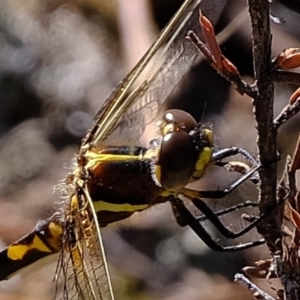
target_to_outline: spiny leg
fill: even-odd
[[[237,147],[229,147],[231,148],[226,148],[213,153],[212,157],[212,161],[217,164],[217,162],[225,158],[227,158],[235,155],[240,154],[246,158],[250,161],[253,167],[256,167],[261,166],[259,162],[247,151],[241,148]]]
[[[234,246],[223,246],[217,243],[191,213],[185,206],[180,198],[176,198],[171,201],[171,203],[174,215],[179,225],[183,226],[187,225],[191,227],[192,229],[203,242],[210,248],[215,251],[224,252],[231,252],[238,251],[254,247],[260,245],[264,244],[264,239],[262,239],[252,242],[242,244]]]
[[[184,195],[189,198],[208,198],[219,199],[223,198],[227,195],[229,194],[240,185],[248,179],[257,171],[262,167],[259,164],[244,175],[238,179],[227,188],[222,190],[214,190],[200,191],[194,190],[187,188],[183,188],[180,193]]]
[[[259,204],[257,202],[247,201],[246,202],[240,203],[237,204],[221,210],[220,210],[213,213],[217,216],[221,216],[234,211],[238,210],[242,208],[251,207],[257,207]],[[209,219],[208,218],[208,217],[204,215],[203,216],[197,217],[196,218],[198,222],[203,222]]]
[[[184,226],[189,225],[196,234],[212,249],[218,251],[237,251],[242,250],[263,244],[264,240],[262,239],[252,242],[242,244],[235,246],[228,246],[224,247],[220,245],[215,241],[213,239],[197,219],[188,210],[180,199],[176,198],[171,202],[174,214],[179,225]],[[243,235],[248,232],[252,229],[268,215],[281,205],[285,200],[288,196],[288,192],[286,197],[275,205],[267,212],[261,215],[252,222],[247,226],[241,230],[237,232],[230,231],[219,219],[216,215],[206,204],[203,200],[199,199],[190,199],[193,203],[218,230],[224,237],[232,239],[236,238]],[[255,203],[249,202],[251,205]],[[234,206],[235,209],[238,206]],[[223,210],[222,213],[227,210]],[[231,209],[229,208],[227,212]]]
[[[266,215],[261,215],[260,217],[256,219],[238,232],[234,232],[228,229],[221,221],[218,217],[212,210],[203,200],[194,198],[195,199],[190,199],[193,203],[207,218],[216,228],[223,236],[229,239],[233,239],[241,236],[245,234],[254,228],[262,219]]]
[[[249,152],[242,148],[236,147],[232,147],[228,148],[225,148],[214,153],[213,152],[212,159],[212,163],[218,166],[224,167],[228,164],[230,165],[231,162],[223,162],[222,159],[227,158],[235,155],[240,154],[248,160],[251,164],[253,169],[256,169],[257,172],[262,166],[262,164],[258,161],[257,161],[255,157],[250,154]],[[278,152],[277,157],[274,161],[267,162],[273,164],[274,163],[280,160],[280,155]],[[252,172],[252,170],[251,170],[248,171],[252,173],[252,175],[256,172]],[[254,181],[258,180],[254,177]],[[251,176],[248,178],[252,180]],[[233,169],[235,171],[233,166],[232,170]],[[244,171],[246,170],[245,168]]]

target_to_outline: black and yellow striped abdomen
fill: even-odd
[[[47,221],[40,221],[32,232],[22,238],[18,241],[12,244],[2,251],[0,253],[0,259],[1,263],[0,270],[0,280],[8,279],[11,276],[16,272],[40,259],[55,253],[59,252],[62,248],[61,237],[62,239],[62,227],[54,220],[51,219]]]

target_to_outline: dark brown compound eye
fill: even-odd
[[[195,120],[187,113],[179,110],[172,110],[165,113],[165,121],[175,122],[178,127],[175,131],[168,132],[164,135],[162,140],[159,158],[159,163],[161,167],[161,172],[160,181],[164,189],[171,191],[178,191],[184,187],[190,180],[194,172],[197,159],[197,155],[193,143],[191,136],[189,135],[189,131],[197,125]]]
[[[166,111],[163,117],[164,121],[167,123],[172,123],[177,125],[178,127],[186,132],[188,132],[195,128],[197,125],[197,123],[193,117],[188,113],[184,111],[177,109],[172,109],[167,111]]]

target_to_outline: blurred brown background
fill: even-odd
[[[134,65],[151,44],[159,32],[183,1],[135,0],[121,0],[117,1],[89,0],[68,1],[58,0],[39,1],[35,0],[0,1],[0,218],[0,236],[3,247],[19,238],[33,228],[37,221],[50,215],[53,211],[53,204],[59,195],[53,193],[53,186],[64,177],[81,139],[96,113],[109,93]],[[233,277],[242,267],[268,255],[264,247],[238,253],[228,254],[213,253],[188,229],[177,226],[168,203],[136,215],[121,223],[102,230],[116,299],[162,299],[166,300],[189,299],[251,299],[251,295],[244,289],[231,283]],[[192,111],[199,121],[204,115],[204,122],[211,124],[215,130],[217,148],[234,145],[243,147],[252,153],[256,153],[256,139],[250,99],[240,96],[232,87],[204,62],[191,69],[190,79],[181,98],[175,100],[172,106]],[[244,2],[231,0],[214,2],[220,7],[220,17],[216,25],[216,32],[223,32],[222,51],[238,68],[240,72],[248,81],[252,82],[252,71],[250,26]],[[0,299],[51,299],[51,284],[55,263],[50,266],[38,266],[24,272],[6,282],[0,283]],[[287,7],[276,1],[272,7],[273,13],[283,19],[285,23],[272,25],[274,37],[273,48],[275,56],[284,48],[299,47],[299,17],[300,3],[296,1],[283,1]],[[279,149],[283,157],[292,152],[299,129],[299,116],[285,125],[279,133]],[[200,183],[202,188],[218,188],[230,184],[235,175],[213,170]],[[240,196],[211,203],[215,209],[245,200],[256,198],[256,188],[248,182],[239,191]],[[275,115],[284,107],[295,87],[279,84],[276,88]],[[240,218],[240,212],[223,219],[236,230],[245,225]],[[254,232],[237,242],[254,240],[260,237]],[[267,284],[262,281],[260,285],[265,289]],[[224,245],[230,242],[221,240]]]

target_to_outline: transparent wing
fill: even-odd
[[[103,143],[113,141],[114,145],[124,142],[137,145],[147,125],[151,123],[158,117],[169,97],[180,87],[180,83],[191,67],[201,59],[201,55],[186,37],[188,30],[193,30],[199,34],[200,27],[198,21],[199,10],[204,1],[198,0],[187,0],[139,63],[112,94],[96,117],[93,124],[83,139],[80,151]],[[57,276],[63,278],[61,295],[57,293],[57,299],[113,299],[111,287],[102,244],[100,230],[95,211],[86,187],[81,188],[82,195],[78,194],[78,187],[75,187],[78,200],[78,204],[75,211],[71,200],[70,209],[71,213],[66,216],[64,247],[59,262]]]
[[[86,189],[84,189],[83,193],[80,197],[77,205],[71,204],[71,213],[66,217],[65,230],[65,235],[63,241],[63,248],[58,262],[56,276],[56,299],[71,300],[69,299],[92,300],[112,300],[114,299],[103,247],[100,230],[96,215],[93,207],[92,202]]]
[[[194,30],[197,34],[201,35],[198,19],[200,9],[212,19],[216,19],[227,1],[216,1],[186,0],[179,10],[138,64],[112,94],[105,103],[103,108],[97,115],[92,125],[82,143],[82,147],[88,143],[96,145],[105,140],[112,141],[117,141],[121,139],[129,144],[137,144],[147,125],[153,122],[164,108],[164,105],[173,94],[180,88],[180,84],[188,70],[201,59],[201,55],[191,42],[186,39],[188,30]]]

